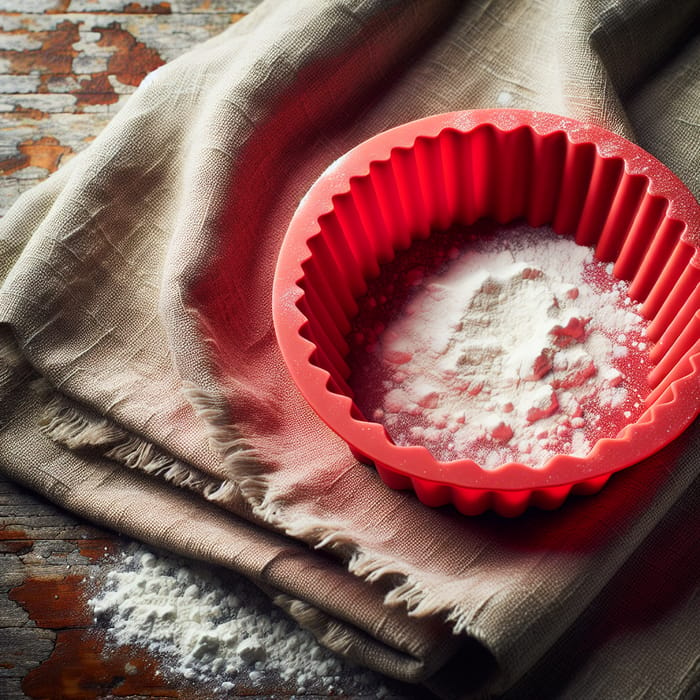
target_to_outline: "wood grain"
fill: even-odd
[[[85,699],[107,697],[193,697],[194,689],[188,686],[178,686],[162,677],[157,661],[141,650],[106,647],[104,630],[97,626],[86,602],[100,579],[106,556],[115,554],[127,544],[125,540],[82,522],[25,490],[0,478],[0,698],[7,700],[27,698]]]
[[[150,71],[180,55],[191,46],[219,33],[239,19],[257,3],[253,2],[146,2],[142,4],[116,0],[30,0],[0,4],[0,100],[0,215],[4,214],[20,193],[40,182],[93,140]]]

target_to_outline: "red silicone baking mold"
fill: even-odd
[[[396,489],[413,489],[422,502],[432,507],[451,503],[464,514],[478,514],[490,508],[506,516],[518,515],[530,505],[556,509],[570,493],[596,493],[614,472],[643,460],[676,438],[700,413],[700,206],[678,178],[643,149],[602,128],[548,113],[496,109],[447,113],[412,122],[380,134],[357,146],[327,169],[302,200],[290,224],[279,255],[273,291],[273,317],[279,345],[294,382],[319,416],[348,443],[356,457],[373,463],[385,483]],[[629,296],[642,303],[642,314],[651,321],[646,334],[652,343],[650,387],[643,414],[612,438],[598,440],[584,458],[558,454],[538,468],[512,462],[487,471],[470,459],[440,462],[423,446],[396,446],[380,423],[366,420],[354,403],[349,378],[347,334],[368,280],[378,275],[380,265],[393,259],[397,251],[454,224],[470,225],[482,217],[502,224],[522,218],[532,227],[550,225],[557,233],[572,235],[577,243],[594,247],[596,258],[614,263],[614,276],[630,281]]]

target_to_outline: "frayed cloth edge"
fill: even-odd
[[[443,616],[455,635],[468,631],[471,616],[457,604],[447,602],[425,587],[410,570],[410,565],[402,566],[400,562],[370,551],[358,544],[349,533],[342,531],[343,523],[338,521],[335,528],[329,523],[308,515],[303,521],[297,518],[293,524],[286,523],[281,516],[284,506],[276,497],[270,485],[269,473],[274,470],[251,444],[243,438],[238,428],[230,423],[227,401],[187,381],[183,386],[183,392],[203,421],[212,447],[221,458],[229,479],[236,482],[254,514],[264,522],[292,537],[301,539],[317,549],[341,553],[350,573],[371,583],[384,579],[392,579],[392,585],[385,597],[385,605],[392,607],[404,606],[411,617]],[[215,496],[210,500],[221,500]]]
[[[94,415],[73,404],[70,400],[54,390],[47,380],[40,378],[31,383],[31,388],[43,402],[39,423],[40,430],[51,440],[73,451],[88,450],[128,468],[161,478],[166,482],[198,493],[209,499],[229,490],[232,485],[213,479],[174,457],[159,450],[153,444],[115,424],[107,418]]]
[[[210,446],[221,460],[221,464],[228,480],[235,483],[255,515],[261,517],[264,522],[273,522],[266,496],[268,492],[268,480],[267,475],[273,467],[264,459],[262,454],[247,441],[236,426],[230,422],[228,405],[225,400],[214,395],[210,392],[195,385],[191,382],[185,381],[182,385],[182,392],[204,424]],[[212,494],[211,500],[222,500],[226,494]]]

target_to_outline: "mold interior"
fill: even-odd
[[[487,124],[465,133],[447,128],[435,137],[419,137],[411,148],[395,148],[387,160],[370,162],[367,174],[351,177],[348,190],[332,197],[332,209],[318,219],[319,232],[307,242],[311,255],[302,265],[303,277],[298,284],[305,292],[297,304],[307,320],[300,332],[316,346],[310,360],[329,373],[328,390],[350,397],[347,335],[358,308],[356,301],[367,289],[367,280],[378,276],[380,266],[416,241],[455,224],[468,226],[483,218],[503,224],[519,219],[534,227],[549,225],[559,234],[572,236],[578,244],[594,247],[596,259],[614,263],[614,277],[629,281],[632,300],[643,302],[642,313],[650,322],[647,333],[652,343],[649,406],[660,400],[671,383],[692,371],[691,358],[700,352],[700,269],[690,262],[695,248],[681,239],[685,224],[667,215],[668,201],[649,192],[649,180],[645,175],[627,173],[622,158],[601,156],[592,143],[572,144],[563,131],[540,135],[525,127],[506,132]],[[353,416],[361,418],[359,410],[353,405]]]

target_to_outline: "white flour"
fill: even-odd
[[[622,425],[640,414],[643,398],[643,371],[647,358],[644,330],[646,323],[626,296],[627,284],[611,277],[611,267],[593,261],[592,250],[545,229],[535,230],[524,226],[509,229],[506,236],[477,238],[462,252],[453,247],[446,252],[452,262],[435,274],[416,264],[404,274],[414,290],[397,315],[374,327],[380,331],[364,348],[367,354],[357,364],[352,378],[357,400],[365,415],[384,424],[394,441],[399,445],[424,444],[440,460],[470,457],[487,469],[515,460],[537,468],[557,452],[584,457],[598,438],[614,436]]]
[[[238,687],[284,687],[300,695],[322,692],[364,694],[380,698],[389,693],[388,688],[376,674],[352,667],[319,645],[311,634],[301,629],[248,582],[232,575],[224,581],[202,567],[191,566],[177,559],[155,555],[138,546],[121,558],[107,577],[105,588],[88,601],[97,618],[105,622],[112,642],[118,645],[138,645],[161,657],[165,671],[212,687],[217,692],[226,693],[234,688],[234,677]]]

